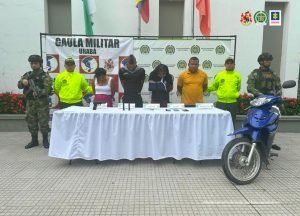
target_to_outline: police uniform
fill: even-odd
[[[218,99],[216,103],[216,107],[220,109],[229,111],[231,114],[232,120],[234,125],[235,125],[236,115],[238,111],[238,99],[240,94],[239,93],[241,86],[241,75],[237,72],[233,70],[234,71],[229,71],[225,70],[218,72],[213,81],[208,87],[208,92],[215,91]]]
[[[270,69],[266,71],[260,69],[256,69],[252,71],[248,77],[247,85],[247,91],[252,94],[256,97],[262,94],[278,96],[281,96],[282,93],[281,86],[280,78],[271,70]]]
[[[25,93],[26,99],[26,119],[28,126],[30,132],[32,137],[32,141],[24,148],[30,148],[38,145],[38,133],[39,127],[43,137],[43,144],[45,148],[49,147],[48,135],[49,129],[49,110],[48,97],[51,92],[52,88],[52,78],[45,72],[41,69],[39,69],[34,71],[30,71],[24,74],[18,82],[18,88],[23,90],[24,95]],[[22,80],[31,80],[27,86],[24,86]],[[33,85],[35,85],[35,89],[33,91]],[[32,86],[30,82],[32,82]]]
[[[54,90],[57,95],[59,98],[59,105],[61,109],[69,107],[74,105],[76,106],[80,106],[84,105],[82,103],[83,93],[88,94],[92,94],[93,92],[92,88],[89,85],[87,81],[83,75],[76,71],[68,72],[70,71],[64,70],[65,71],[61,72],[56,76],[54,84]],[[65,64],[68,64],[75,65],[75,60],[69,57],[65,60]]]

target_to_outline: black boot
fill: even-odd
[[[32,141],[25,146],[25,149],[28,149],[39,145],[38,140],[38,135],[31,135],[32,139]]]
[[[277,150],[281,150],[281,149],[278,145],[274,144],[272,145],[272,149]]]
[[[48,134],[49,133],[45,133],[44,135],[43,133],[43,144],[44,148],[48,149],[49,147]]]

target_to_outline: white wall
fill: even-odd
[[[17,82],[22,75],[31,69],[27,60],[29,55],[34,54],[40,54],[40,32],[45,32],[44,0],[28,0],[24,1],[16,0],[4,1],[6,0],[0,0],[0,20],[1,24],[0,45],[0,92],[17,91]]]
[[[254,15],[256,11],[264,9],[264,1],[258,0],[242,0],[244,1],[236,0],[211,0],[211,36],[237,35],[236,54],[236,70],[242,74],[242,86],[241,93],[246,92],[246,88],[247,76],[254,68],[258,67],[257,61],[257,57],[261,52],[262,48],[263,30],[263,26],[258,26],[252,23],[250,26],[243,26],[240,22],[240,18],[241,14],[248,10]],[[194,15],[194,30],[195,36],[203,36],[200,32],[199,23],[199,14],[196,8]],[[192,7],[189,7],[190,13],[186,12],[187,15],[192,13]],[[186,30],[186,34],[188,34],[190,30]],[[188,0],[191,2],[192,4],[192,0]]]
[[[284,14],[285,24],[283,32],[282,56],[281,63],[281,80],[294,80],[298,83],[299,70],[300,60],[300,41],[299,43],[300,37],[300,18],[299,14],[300,8],[300,1],[291,0],[287,4],[286,13]],[[297,87],[290,89],[284,90],[284,95],[288,97],[297,97]]]
[[[127,1],[121,0],[111,0],[109,1],[96,1],[97,11],[93,18],[95,24],[93,25],[94,34],[103,35],[129,35],[129,36],[138,34],[138,11],[135,7],[134,1],[132,0]],[[74,34],[85,34],[83,18],[82,0],[72,0],[72,30]]]
[[[135,6],[134,0],[111,0],[109,1],[96,1],[97,10],[95,15],[93,16],[94,24],[93,28],[94,34],[101,35],[107,35],[130,36],[138,36],[139,32],[138,28],[139,26],[139,17],[138,10]],[[159,28],[158,24],[159,20],[159,0],[154,0],[156,1],[150,0],[150,19],[147,25],[141,20],[141,35],[152,36],[157,36],[158,34]],[[82,0],[73,1],[72,2],[72,28],[73,34],[85,34],[83,18]]]

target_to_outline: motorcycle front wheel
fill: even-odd
[[[224,149],[222,155],[222,167],[225,174],[228,179],[233,182],[240,185],[248,184],[252,182],[256,178],[260,172],[262,163],[261,156],[259,149],[255,146],[253,153],[252,158],[249,164],[247,164],[247,159],[251,149],[252,145],[251,141],[246,138],[236,138],[229,142]]]

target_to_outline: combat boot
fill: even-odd
[[[49,147],[48,134],[49,133],[45,133],[44,135],[43,133],[43,144],[44,148],[48,149]]]
[[[32,139],[30,143],[28,143],[25,147],[25,149],[28,149],[39,145],[38,140],[38,135],[31,135]]]

